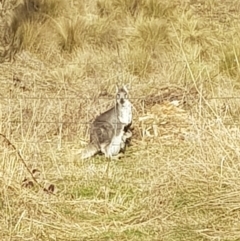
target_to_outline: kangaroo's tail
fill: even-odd
[[[93,144],[89,144],[81,153],[81,159],[85,159],[89,158],[93,156],[99,152],[98,148],[94,145]]]

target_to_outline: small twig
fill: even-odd
[[[8,146],[10,146],[15,150],[24,166],[25,166],[26,169],[30,174],[35,183],[41,188],[45,191],[47,191],[46,188],[43,187],[37,180],[34,176],[32,172],[29,168],[25,161],[24,160],[19,150],[17,150],[17,149],[13,143],[3,134],[0,133],[0,137],[1,135],[5,140],[7,142]]]

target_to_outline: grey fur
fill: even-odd
[[[90,130],[90,142],[89,144],[82,153],[82,159],[88,158],[100,152],[102,152],[105,156],[110,158],[119,154],[120,151],[125,149],[126,142],[132,135],[130,128],[132,121],[132,115],[131,104],[128,98],[128,93],[125,86],[117,90],[116,98],[116,102],[115,106],[98,116],[91,125]]]

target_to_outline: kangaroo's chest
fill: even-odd
[[[125,124],[126,125],[127,125],[132,122],[132,111],[131,104],[128,100],[122,108],[121,108],[119,112],[118,117],[121,123]]]

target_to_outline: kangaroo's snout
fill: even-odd
[[[124,98],[121,98],[120,101],[121,104],[124,104],[125,101]]]

